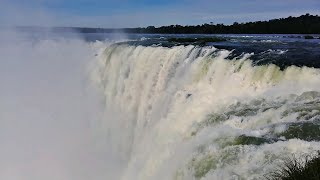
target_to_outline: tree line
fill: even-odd
[[[201,25],[191,26],[185,26],[177,25],[165,26],[157,27],[151,26],[144,28],[134,28],[122,29],[128,33],[140,33],[163,34],[320,34],[320,16],[307,14],[299,17],[292,17],[269,20],[270,21],[261,21],[242,23],[235,22],[231,25],[218,24],[206,23]]]
[[[118,32],[131,33],[158,34],[320,34],[320,16],[316,15],[307,14],[297,17],[293,17],[291,16],[286,18],[274,19],[267,21],[261,21],[242,23],[235,22],[231,25],[207,23],[200,25],[188,25],[184,26],[180,25],[175,25],[156,27],[152,26],[135,28],[110,29],[102,28],[95,28],[73,27],[58,27],[52,28],[30,27],[19,27],[20,30],[28,30],[33,31],[37,30],[41,31],[48,30],[56,32],[64,32],[68,31],[84,33],[114,33]]]

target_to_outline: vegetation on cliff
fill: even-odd
[[[315,155],[310,155],[306,157],[302,158],[297,158],[293,157],[286,160],[283,165],[279,166],[279,168],[269,174],[266,175],[266,179],[271,180],[319,180],[320,178],[320,152],[316,152],[318,153]]]

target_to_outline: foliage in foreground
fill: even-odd
[[[297,158],[295,157],[287,159],[283,165],[278,167],[277,169],[269,174],[266,175],[266,179],[269,180],[320,180],[320,151],[319,151],[314,155],[310,155],[303,158]]]

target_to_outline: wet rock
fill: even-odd
[[[306,39],[314,39],[314,37],[309,35],[303,37]]]
[[[301,95],[296,98],[296,101],[308,101],[313,100],[320,97],[320,92],[314,91],[308,91],[310,92],[305,92],[301,94]]]

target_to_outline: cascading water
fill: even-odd
[[[153,180],[174,179],[178,180],[199,179],[260,179],[266,174],[283,163],[283,159],[291,155],[301,155],[308,154],[320,149],[319,121],[320,111],[320,72],[318,68],[290,66],[294,61],[281,61],[284,56],[295,57],[298,53],[292,49],[299,49],[302,44],[293,44],[291,49],[267,50],[259,46],[263,51],[256,53],[241,53],[243,49],[231,51],[218,49],[211,46],[178,46],[166,42],[164,38],[149,40],[153,45],[141,46],[136,44],[149,44],[148,40],[134,41],[118,43],[84,41],[72,36],[29,37],[1,34],[0,51],[1,56],[0,67],[0,146],[0,179],[13,180],[73,180],[104,179],[119,180]],[[308,60],[308,65],[318,67],[313,60],[317,58],[317,44],[308,45],[315,53]],[[276,64],[260,65],[271,61],[276,56]],[[170,47],[160,47],[160,43],[168,43]],[[250,48],[244,47],[245,52],[251,52]],[[296,65],[301,65],[304,61],[299,61]]]
[[[104,94],[105,112],[106,119],[101,126],[102,131],[106,131],[114,152],[122,159],[124,164],[120,179],[126,180],[163,179],[259,179],[283,162],[283,158],[289,155],[299,155],[312,152],[320,149],[320,137],[317,132],[320,126],[319,122],[320,108],[320,70],[313,68],[290,66],[283,70],[274,65],[253,66],[250,58],[251,54],[246,54],[233,58],[229,55],[233,52],[212,47],[178,46],[170,47],[135,46],[123,44],[113,44],[104,46],[96,58],[95,69],[91,77]]]

